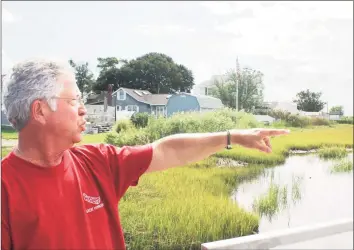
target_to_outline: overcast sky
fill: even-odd
[[[353,115],[353,2],[304,2],[298,1],[276,2],[144,2],[102,2],[98,1],[84,2],[59,2],[55,1],[39,2],[23,2],[2,2],[2,68],[5,72],[13,63],[31,57],[54,57],[64,60],[71,58],[75,61],[87,61],[92,65],[92,70],[96,71],[97,57],[115,56],[119,58],[131,59],[149,52],[160,52],[169,55],[177,62],[183,64],[193,70],[196,84],[209,79],[213,75],[224,73],[228,69],[234,67],[237,55],[242,67],[249,66],[264,73],[265,95],[266,101],[291,101],[298,92],[307,88],[313,91],[320,91],[324,94],[322,99],[329,102],[329,107],[336,105],[344,105],[346,115]]]

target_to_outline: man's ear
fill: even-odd
[[[45,104],[43,101],[39,100],[35,100],[32,104],[31,107],[31,111],[32,119],[37,122],[44,125],[46,121],[45,116],[46,113],[45,108]]]

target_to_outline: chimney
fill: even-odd
[[[108,106],[112,106],[113,105],[112,102],[112,96],[113,88],[113,84],[109,84],[108,86],[107,99],[107,104]]]
[[[107,96],[104,96],[104,112],[107,112],[107,104],[108,104],[107,100]]]

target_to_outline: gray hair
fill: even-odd
[[[30,112],[31,106],[34,101],[39,99],[46,100],[51,109],[54,111],[56,110],[56,101],[54,97],[59,94],[63,85],[57,82],[58,77],[65,75],[72,76],[74,77],[72,68],[68,65],[56,61],[39,59],[29,60],[16,64],[12,69],[11,75],[4,85],[3,101],[6,115],[9,121],[16,130],[19,131],[26,126],[30,117]]]

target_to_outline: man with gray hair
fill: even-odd
[[[85,110],[72,68],[54,61],[44,60],[28,60],[14,66],[10,77],[5,86],[3,101],[8,119],[19,134],[17,146],[2,161],[2,210],[1,215],[2,249],[126,249],[118,211],[118,203],[129,187],[137,185],[140,176],[146,172],[159,171],[183,165],[201,160],[224,148],[234,144],[271,153],[270,137],[289,133],[287,130],[265,129],[235,130],[211,133],[180,134],[168,136],[147,145],[118,148],[112,145],[103,144],[95,145],[74,145],[82,140],[82,133],[85,129]]]

